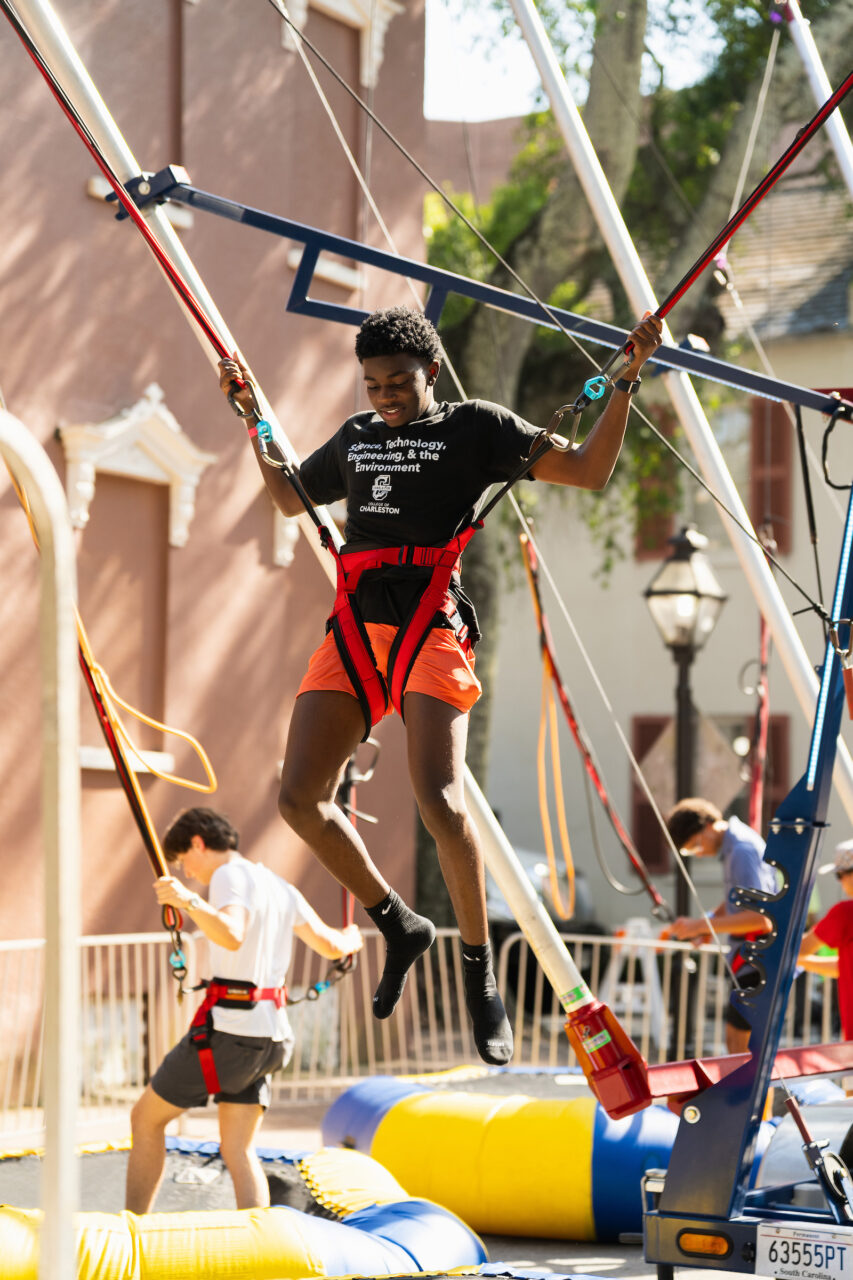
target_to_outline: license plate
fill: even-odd
[[[816,1228],[805,1224],[779,1224],[763,1223],[757,1227],[755,1274],[777,1277],[780,1280],[853,1280],[853,1230]]]

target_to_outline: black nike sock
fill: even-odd
[[[513,1034],[494,978],[490,942],[474,947],[462,942],[463,972],[466,1003],[473,1027],[474,1040],[479,1054],[484,1061],[493,1065],[504,1065],[512,1058],[513,1046]]]
[[[429,948],[435,937],[435,927],[429,919],[418,915],[408,908],[396,892],[391,890],[385,899],[373,907],[366,909],[368,915],[383,935],[386,945],[386,955],[383,973],[373,998],[373,1013],[379,1019],[388,1018],[402,995],[408,970],[415,960]]]

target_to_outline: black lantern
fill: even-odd
[[[669,540],[672,550],[643,594],[653,619],[666,645],[671,649],[688,648],[693,655],[702,648],[716,625],[722,607],[728,597],[722,589],[703,550],[708,540],[690,525]]]

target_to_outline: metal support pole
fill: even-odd
[[[803,16],[797,0],[788,0],[784,6],[784,12],[794,44],[804,64],[815,101],[820,107],[831,96],[832,90],[810,28],[810,24]],[[853,145],[841,113],[837,111],[826,121],[825,127],[849,193],[853,196]]]
[[[675,796],[677,801],[693,795],[695,788],[695,709],[693,704],[690,677],[690,671],[696,652],[690,645],[674,646],[672,650],[677,667],[675,734]],[[687,915],[689,910],[688,887],[684,877],[677,872],[675,890],[675,908],[677,916]]]
[[[79,1203],[78,1168],[74,1147],[79,1080],[80,801],[77,640],[75,621],[76,573],[73,535],[64,489],[46,453],[28,430],[9,413],[0,409],[0,451],[28,499],[40,549],[40,646],[42,681],[43,762],[42,769],[42,824],[45,888],[45,1026],[43,1052],[45,1151],[42,1177],[43,1225],[40,1233],[39,1280],[73,1280],[77,1273],[73,1214]]]

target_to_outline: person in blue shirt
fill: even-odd
[[[761,836],[735,816],[726,819],[713,803],[697,796],[680,800],[666,817],[667,829],[674,844],[684,855],[698,857],[718,857],[722,860],[725,892],[723,900],[710,915],[716,932],[725,933],[740,940],[754,938],[770,930],[771,926],[766,916],[756,910],[731,906],[730,896],[734,888],[749,888],[775,894],[777,886],[776,874],[764,859],[765,843]],[[750,1024],[731,1000],[725,1012],[727,1052],[732,1053],[746,1052],[748,1048]],[[678,917],[671,926],[672,937],[699,943],[711,940],[704,917]],[[738,987],[743,990],[755,987],[760,979],[758,971],[743,961],[736,942],[731,949],[730,956]]]

